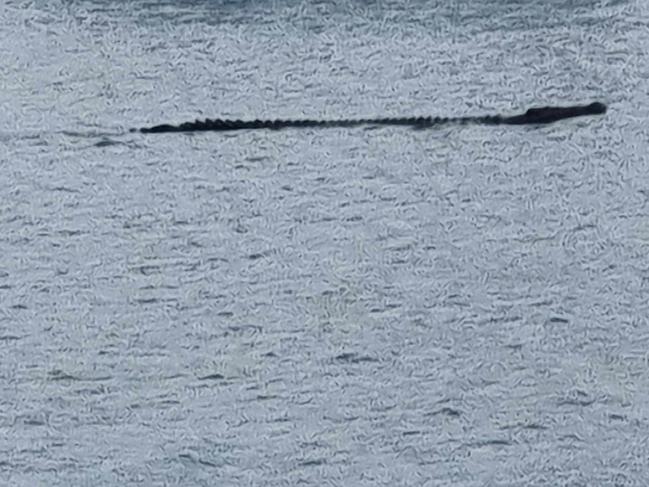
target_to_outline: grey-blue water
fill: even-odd
[[[63,486],[646,486],[649,482],[649,61],[649,5],[642,0],[474,0],[345,2],[5,0],[0,7],[0,486]],[[402,127],[152,135],[130,134],[128,128],[204,117],[263,118],[477,115],[518,112],[532,106],[596,101],[609,103],[608,115],[570,120],[543,127],[457,126],[418,131]]]

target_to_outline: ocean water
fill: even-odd
[[[642,0],[330,1],[177,1],[5,0],[0,14],[0,485],[13,486],[348,486],[646,486],[649,482],[649,128],[649,7]],[[204,118],[337,118],[428,115],[451,116],[515,113],[533,106],[596,101],[609,104],[607,116],[574,119],[543,127],[457,126],[418,130],[401,127],[149,135],[128,132],[128,128]]]

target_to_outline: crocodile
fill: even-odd
[[[557,106],[551,106],[532,108],[521,114],[510,116],[493,115],[460,117],[407,117],[385,118],[347,119],[328,120],[310,119],[240,120],[236,119],[212,119],[198,120],[182,123],[178,125],[164,124],[136,129],[131,129],[131,132],[152,133],[213,131],[224,131],[266,129],[277,130],[287,128],[308,128],[378,126],[386,125],[393,126],[407,126],[420,129],[446,124],[454,124],[515,125],[536,125],[553,123],[559,120],[583,116],[604,114],[607,110],[606,104],[599,102],[594,102],[587,105],[574,105],[565,107]]]

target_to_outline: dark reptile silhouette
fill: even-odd
[[[367,125],[376,125],[407,126],[418,128],[426,128],[446,124],[471,124],[502,125],[547,124],[564,119],[582,116],[604,114],[607,110],[606,104],[595,102],[588,105],[561,107],[553,106],[529,109],[523,114],[511,116],[494,115],[490,116],[458,117],[415,117],[321,120],[310,119],[296,120],[239,120],[209,119],[186,122],[179,125],[163,124],[139,129],[142,133],[194,132],[199,131],[229,131],[238,130],[299,128],[334,127],[353,127]]]

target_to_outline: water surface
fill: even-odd
[[[408,485],[509,486],[646,485],[648,449],[649,248],[647,139],[649,13],[643,1],[348,2],[168,1],[58,1],[7,1],[0,13],[0,384],[0,483],[13,486],[234,485]],[[544,127],[459,126],[422,130],[404,128],[259,131],[148,136],[128,133],[128,128],[204,117],[261,118],[408,116],[457,116],[518,112],[531,106],[588,102],[600,99],[611,106],[606,117],[575,119]]]

